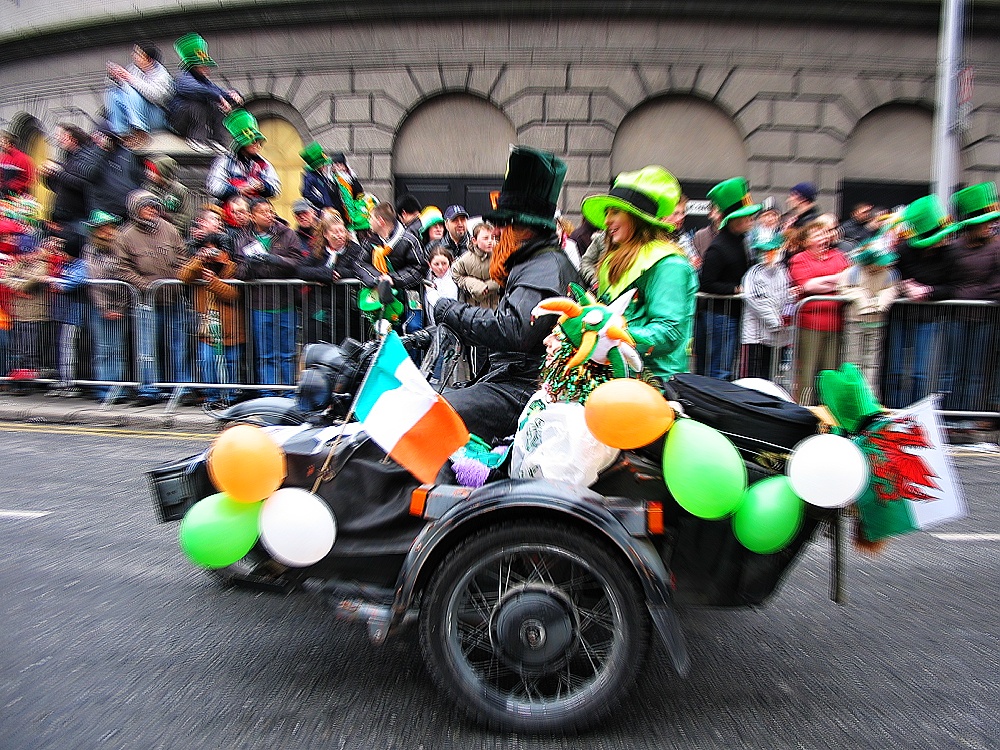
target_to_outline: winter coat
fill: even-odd
[[[88,143],[67,154],[59,170],[48,176],[43,176],[44,185],[54,193],[51,220],[56,223],[65,224],[86,219],[88,215],[87,194],[90,185],[83,172],[88,161],[93,158],[91,151],[99,148],[95,143]]]
[[[258,238],[240,248],[234,260],[237,266],[237,278],[244,280],[274,280],[298,278],[299,270],[305,259],[305,253],[295,232],[287,226],[276,221],[270,228],[265,236],[270,244],[266,248]],[[293,287],[263,284],[251,286],[246,294],[252,310],[285,310],[292,306],[296,298],[296,293]]]
[[[872,265],[852,265],[843,272],[838,281],[838,294],[847,297],[851,300],[846,309],[844,315],[846,321],[863,323],[871,325],[884,322],[888,309],[898,296],[897,284],[899,280],[899,273],[895,268]]]
[[[1000,237],[994,236],[985,245],[978,247],[971,247],[963,236],[955,244],[953,252],[954,263],[953,272],[953,295],[955,299],[1000,301]]]
[[[166,107],[168,113],[172,114],[179,100],[186,100],[204,103],[218,104],[221,99],[228,101],[230,105],[238,106],[237,102],[231,98],[228,92],[218,86],[209,79],[196,76],[191,70],[184,70],[173,81],[174,93]]]
[[[90,281],[87,288],[91,302],[101,313],[125,313],[129,298],[127,292],[121,285],[113,284],[92,283],[96,281],[119,281],[120,265],[112,247],[106,248],[99,248],[88,242],[84,246],[80,257],[84,260],[87,277]]]
[[[218,311],[222,333],[222,342],[226,347],[245,343],[245,335],[242,310],[239,304],[240,286],[226,283],[225,279],[234,279],[236,274],[236,265],[224,250],[215,259],[207,262],[199,256],[191,257],[179,270],[177,276],[179,280],[187,284],[194,284],[193,303],[199,318],[198,335],[200,340],[213,344],[210,333],[206,326],[202,325],[202,318],[212,311]],[[203,280],[203,273],[206,269],[214,271],[216,277],[209,281]]]
[[[502,291],[502,287],[490,278],[490,261],[491,257],[474,246],[469,251],[454,261],[451,267],[451,274],[459,291],[459,299],[464,302],[478,306],[496,310]]]
[[[221,203],[239,194],[241,189],[252,179],[260,180],[263,184],[263,188],[252,196],[268,198],[279,195],[281,191],[281,182],[273,165],[261,156],[248,156],[241,150],[237,153],[229,153],[218,156],[213,163],[206,180],[207,192]]]
[[[811,280],[842,273],[850,264],[840,251],[830,248],[821,259],[808,251],[802,251],[793,256],[789,263],[789,276],[795,286],[802,288]],[[802,329],[831,332],[840,330],[842,313],[840,303],[833,301],[816,301],[803,305],[799,310],[797,324]],[[812,296],[830,296],[827,294],[819,295],[802,292],[801,298]]]
[[[8,152],[0,152],[0,195],[6,196],[12,194],[28,194],[34,181],[35,171],[33,162],[26,154],[12,146]]]
[[[142,159],[119,143],[115,141],[111,152],[99,147],[88,149],[80,174],[90,187],[87,196],[87,214],[95,210],[101,210],[122,218],[127,216],[126,200],[129,193],[141,187],[145,180],[145,167]]]
[[[389,275],[396,290],[419,290],[427,269],[420,243],[414,236],[404,230],[403,226],[397,222],[392,235],[383,243],[392,249],[386,257],[391,267]],[[357,267],[358,277],[364,287],[376,287],[381,273],[372,264],[372,255],[369,250]]]
[[[159,182],[148,180],[145,189],[151,192],[159,198],[163,205],[166,218],[183,234],[187,231],[192,221],[194,213],[192,203],[189,199],[189,190],[175,178],[177,171],[177,162],[171,156],[159,155],[150,159],[149,163],[158,174],[160,178]]]
[[[165,108],[174,94],[174,83],[169,73],[163,65],[153,60],[153,68],[149,71],[144,71],[134,64],[130,65],[127,70],[130,75],[130,80],[126,85],[130,86],[144,99],[151,104],[161,108]]]
[[[598,269],[598,296],[605,303],[610,303],[633,288],[637,294],[624,311],[629,333],[635,341],[636,349],[642,358],[645,372],[666,381],[674,374],[688,371],[688,343],[691,338],[698,282],[696,274],[683,250],[676,244],[668,241],[654,240],[643,247],[630,268],[614,285],[610,284],[607,274],[607,259]]]
[[[10,301],[10,311],[15,321],[28,322],[37,322],[49,320],[51,293],[48,282],[52,273],[52,266],[45,253],[40,251],[31,251],[20,255],[11,262],[3,279],[3,284],[15,292]]]
[[[758,263],[749,269],[742,282],[744,303],[741,340],[743,344],[761,344],[773,347],[788,346],[791,342],[791,330],[785,323],[785,314],[793,303],[790,287],[790,281],[787,269],[782,262],[772,264]]]
[[[732,233],[727,226],[717,234],[705,251],[700,272],[700,289],[703,293],[717,295],[734,295],[749,267],[743,236]]]
[[[303,173],[301,191],[302,197],[312,205],[319,214],[326,208],[331,208],[337,211],[346,223],[348,219],[339,184],[326,178],[323,174],[307,168]]]
[[[476,383],[495,383],[512,382],[529,384],[529,391],[537,383],[545,352],[544,340],[552,330],[555,318],[532,324],[532,311],[542,299],[566,295],[569,282],[580,283],[579,273],[559,247],[557,237],[552,235],[525,243],[508,258],[506,264],[509,274],[496,311],[451,299],[440,299],[433,308],[434,320],[453,329],[465,345],[486,347],[490,352],[488,372]]]
[[[176,228],[164,219],[158,219],[153,232],[146,232],[130,221],[119,232],[113,244],[113,250],[119,266],[114,272],[114,277],[129,283],[141,292],[147,292],[155,281],[166,279],[176,279],[178,271],[187,259],[182,239]],[[181,296],[177,288],[167,288],[158,292],[154,301],[159,303],[178,300]]]

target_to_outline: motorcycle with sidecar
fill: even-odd
[[[289,568],[272,559],[260,543],[236,564],[211,572],[232,584],[279,592],[302,590],[326,599],[339,619],[362,622],[376,645],[416,622],[426,667],[440,689],[474,720],[497,729],[524,732],[578,731],[607,717],[631,689],[644,662],[651,637],[660,638],[676,671],[684,676],[691,666],[676,609],[691,605],[754,607],[769,599],[803,548],[824,528],[839,541],[838,512],[811,507],[792,543],[776,554],[758,555],[740,546],[727,520],[707,521],[687,513],[672,498],[662,478],[661,443],[621,454],[590,489],[546,480],[509,479],[497,470],[483,487],[459,487],[445,468],[434,485],[421,485],[368,438],[360,424],[345,419],[371,350],[350,340],[341,345],[316,344],[306,348],[296,399],[256,399],[217,413],[220,422],[265,424],[284,449],[288,468],[284,486],[314,489],[336,518],[338,536],[328,556],[307,568]],[[775,473],[795,442],[818,429],[812,412],[768,395],[732,386],[733,408],[719,408],[716,422],[737,411],[762,415],[741,435],[727,432],[741,450],[751,481]],[[194,502],[215,492],[204,453],[149,472],[160,522],[179,521]],[[697,375],[681,404],[697,411]],[[458,343],[438,334],[435,343],[454,357]],[[775,423],[784,426],[778,439],[768,432]],[[703,409],[702,419],[712,422],[712,409]]]

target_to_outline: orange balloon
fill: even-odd
[[[258,502],[268,497],[279,488],[286,475],[286,462],[284,450],[265,432],[257,426],[243,424],[231,427],[222,432],[213,444],[209,452],[207,462],[210,477],[218,489],[228,494],[232,499],[242,502]]]
[[[649,384],[635,379],[619,378],[600,384],[591,393],[585,405],[585,418],[588,428],[599,441],[614,448],[630,449],[648,445],[664,434],[674,423],[674,411],[660,392]]]

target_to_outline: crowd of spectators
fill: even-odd
[[[189,33],[174,44],[180,70],[171,77],[155,44],[135,44],[128,68],[109,62],[105,107],[91,132],[62,121],[51,134],[61,156],[36,167],[9,133],[0,133],[0,373],[13,393],[27,392],[45,380],[52,395],[82,396],[79,381],[90,381],[89,396],[153,404],[168,394],[156,384],[201,383],[184,391],[183,401],[221,402],[243,396],[236,386],[293,385],[300,344],[368,335],[355,309],[387,314],[402,333],[433,323],[426,298],[450,297],[493,309],[502,291],[489,269],[500,230],[471,216],[462,205],[425,206],[408,193],[381,204],[367,194],[344,153],[329,153],[317,142],[302,149],[301,195],[288,220],[276,215],[272,201],[284,188],[266,154],[265,138],[238,91],[222,89],[210,78],[215,64],[202,37]],[[858,363],[889,406],[903,406],[933,390],[947,392],[949,409],[996,411],[997,316],[988,306],[963,306],[944,316],[939,308],[897,303],[948,300],[1000,301],[1000,245],[995,230],[1000,213],[993,183],[970,187],[953,197],[954,219],[932,196],[892,211],[859,202],[842,225],[819,209],[816,186],[804,181],[789,191],[783,212],[774,199],[746,206],[747,181],[736,177],[712,188],[708,227],[685,231],[685,197],[670,218],[674,239],[699,275],[701,298],[690,355],[693,369],[717,378],[784,378],[798,402],[812,403],[815,372],[847,360]],[[198,153],[215,154],[204,187],[212,202],[199,207],[177,177],[177,162],[169,156],[137,153],[157,130],[171,129]],[[586,221],[578,228],[558,216],[558,242],[586,278],[595,283],[594,269],[605,248],[604,234]],[[31,194],[37,178],[53,193],[51,208],[43,218]],[[489,353],[475,350],[467,366],[470,377]],[[140,384],[131,394],[113,385],[132,378]],[[837,299],[797,304],[815,295]]]

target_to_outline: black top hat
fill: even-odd
[[[484,219],[499,225],[518,224],[540,227],[554,231],[556,227],[554,218],[558,197],[567,169],[565,163],[552,154],[521,146],[514,146],[510,153],[506,172],[496,208],[484,215]]]

